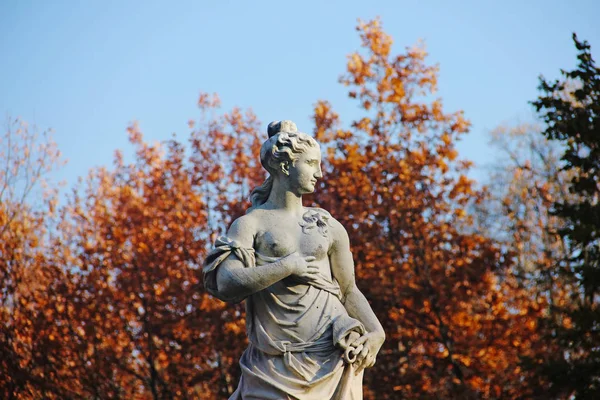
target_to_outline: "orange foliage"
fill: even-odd
[[[80,385],[82,393],[107,398],[183,398],[194,397],[211,398],[230,391],[237,360],[246,342],[241,307],[227,307],[206,295],[199,281],[199,264],[224,220],[244,211],[240,202],[261,177],[247,171],[258,170],[256,162],[247,152],[248,147],[260,145],[253,135],[257,128],[254,115],[235,110],[216,120],[204,121],[196,125],[208,128],[191,132],[189,157],[183,144],[173,139],[162,145],[147,145],[136,125],[128,127],[129,138],[136,151],[135,163],[125,164],[122,154],[116,153],[114,170],[98,169],[90,174],[84,194],[74,192],[64,212],[61,230],[63,234],[57,246],[71,249],[63,263],[71,266],[73,286],[68,296],[74,308],[62,315],[72,329],[70,339],[79,349],[80,357],[75,363],[81,374],[96,377]],[[203,112],[218,106],[218,102],[203,94],[198,104]]]
[[[52,254],[47,251],[49,247],[49,227],[56,208],[56,191],[46,186],[45,175],[59,165],[60,154],[47,132],[40,137],[36,128],[18,120],[7,120],[4,133],[0,141],[0,223],[0,398],[58,398],[68,392],[69,383],[53,384],[58,375],[50,360],[60,359],[64,354],[58,341],[59,329],[54,318],[56,306],[48,289],[55,280],[66,281],[63,271],[50,262]],[[34,194],[43,201],[29,202]]]
[[[478,233],[472,217],[466,210],[484,199],[485,193],[477,190],[466,174],[469,164],[456,159],[455,140],[468,130],[469,124],[460,113],[444,113],[440,99],[433,99],[437,83],[437,68],[425,64],[426,52],[420,45],[394,57],[391,52],[391,39],[376,20],[358,25],[365,52],[350,55],[346,74],[341,77],[340,82],[349,88],[349,96],[358,100],[362,113],[344,129],[328,102],[320,101],[315,108],[316,136],[327,139],[328,157],[324,180],[314,197],[315,203],[332,211],[348,230],[356,263],[358,283],[386,328],[387,339],[373,371],[367,372],[368,398],[496,398],[515,397],[526,393],[526,383],[520,378],[519,357],[530,353],[536,342],[535,323],[540,308],[513,282],[507,261],[494,241]]]
[[[245,346],[243,305],[226,305],[207,294],[201,284],[199,267],[214,238],[247,209],[249,193],[264,177],[258,159],[263,130],[253,114],[236,109],[219,115],[220,101],[216,95],[201,94],[198,103],[202,118],[188,122],[191,132],[187,146],[173,139],[161,144],[149,145],[135,124],[128,128],[129,139],[136,153],[131,164],[117,151],[112,168],[95,168],[61,208],[52,235],[47,235],[43,224],[57,206],[52,195],[39,214],[2,198],[0,208],[2,293],[0,351],[0,394],[4,398],[116,398],[139,399],[186,398],[223,399],[235,389],[239,373],[237,362]],[[365,397],[380,399],[413,398],[524,398],[530,393],[519,366],[519,357],[539,350],[536,320],[543,307],[511,276],[510,261],[496,242],[478,230],[469,207],[486,199],[467,176],[470,163],[459,159],[454,143],[470,126],[461,112],[445,113],[440,99],[434,99],[438,68],[426,64],[426,51],[419,45],[394,56],[391,39],[376,20],[358,25],[363,50],[348,56],[347,72],[339,79],[359,105],[356,119],[344,126],[328,101],[319,101],[314,107],[315,137],[324,145],[324,178],[311,201],[328,210],[343,223],[351,237],[358,282],[386,330],[387,340],[374,368],[366,373]],[[19,210],[19,218],[11,220],[12,210]]]

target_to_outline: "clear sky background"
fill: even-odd
[[[66,1],[0,0],[0,115],[19,116],[43,129],[54,128],[54,137],[68,163],[54,178],[67,181],[69,186],[92,167],[111,164],[115,148],[129,150],[125,128],[136,119],[148,140],[168,140],[174,131],[181,140],[188,136],[187,120],[200,116],[195,104],[201,91],[219,93],[225,112],[234,106],[251,107],[264,125],[275,119],[293,119],[302,131],[312,132],[311,109],[318,99],[328,99],[346,122],[351,118],[357,107],[336,79],[345,71],[346,56],[361,45],[355,28],[358,18],[365,20],[380,16],[385,31],[394,37],[394,54],[422,39],[426,42],[430,63],[440,63],[439,96],[443,99],[446,113],[462,109],[473,127],[459,145],[460,155],[475,162],[474,178],[483,179],[482,167],[494,157],[488,143],[488,133],[499,125],[529,121],[534,117],[529,102],[537,96],[538,75],[556,79],[560,68],[571,69],[576,63],[572,32],[589,41],[597,62],[600,54],[600,0],[575,1],[533,0],[507,1],[172,1]]]

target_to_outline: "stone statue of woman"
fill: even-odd
[[[270,175],[262,185],[254,189],[251,195],[252,207],[232,224],[225,237],[218,238],[214,248],[208,256],[203,270],[206,289],[217,298],[229,302],[246,301],[248,346],[240,360],[242,375],[237,389],[229,399],[341,399],[362,399],[363,370],[374,365],[377,354],[385,339],[383,328],[366,299],[355,284],[354,266],[347,233],[342,225],[324,209],[303,207],[302,194],[313,193],[318,179],[322,178],[320,149],[318,143],[308,135],[297,131],[296,125],[289,120],[269,123],[267,140],[262,146],[259,159]]]

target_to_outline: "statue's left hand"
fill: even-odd
[[[356,349],[359,345],[363,345],[363,350],[359,353],[355,362],[356,370],[356,375],[365,368],[370,368],[375,364],[377,355],[386,338],[376,332],[371,332],[363,335],[350,345]]]

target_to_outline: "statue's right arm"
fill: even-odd
[[[218,291],[227,298],[243,298],[264,289],[281,280],[291,275],[299,272],[305,259],[295,253],[268,264],[247,268],[233,253],[217,267],[216,280]],[[247,248],[253,248],[254,239],[257,230],[252,218],[246,215],[239,218],[233,223],[226,235]]]

